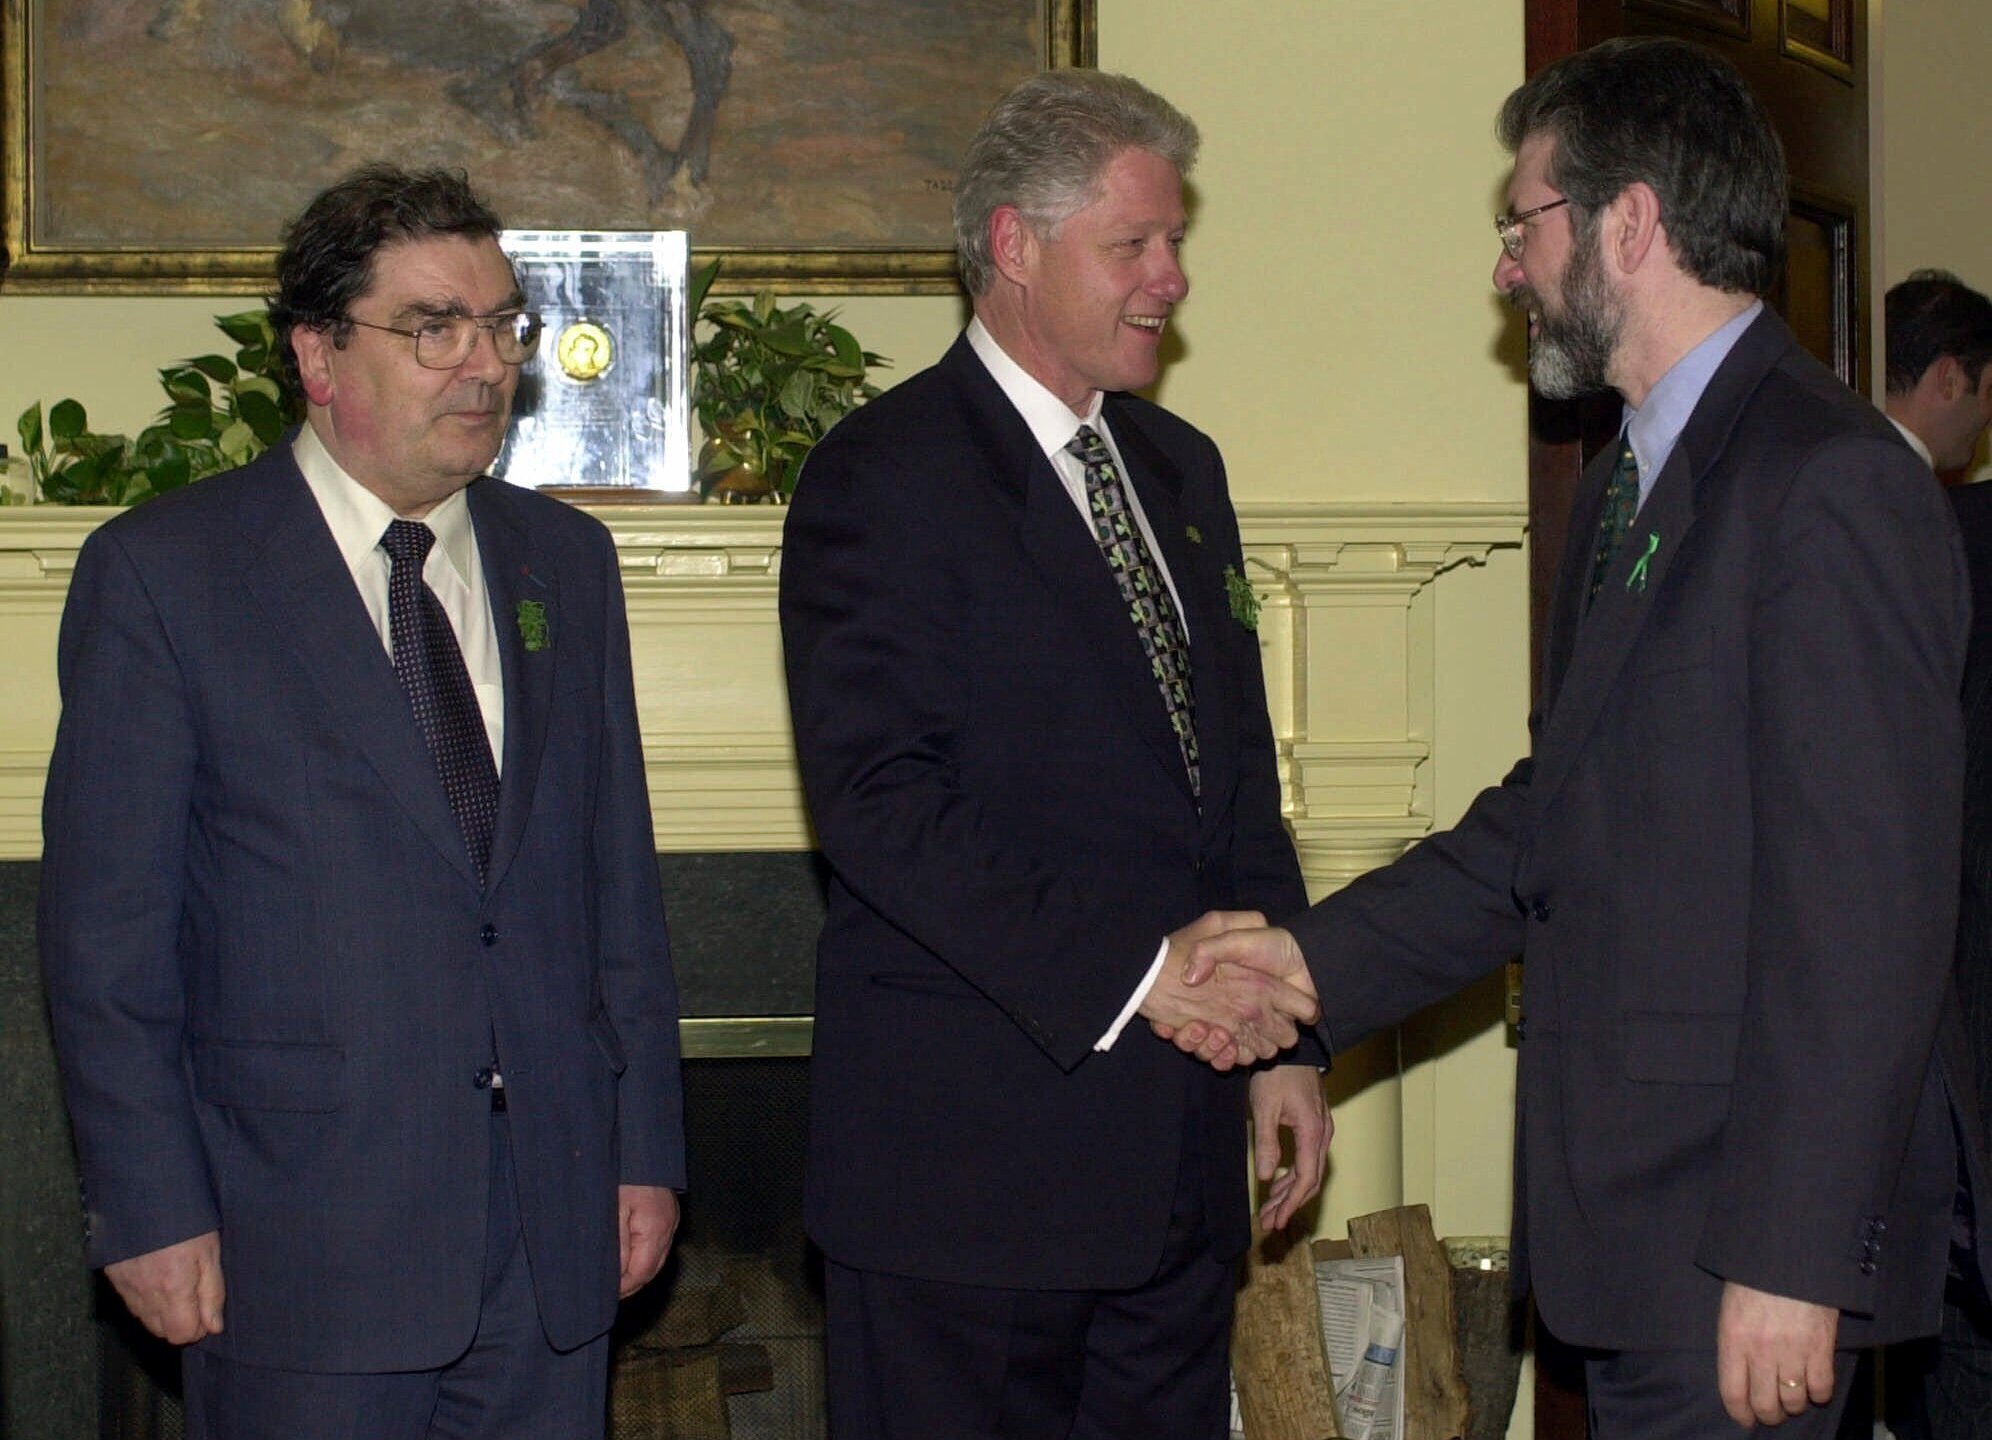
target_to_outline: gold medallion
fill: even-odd
[[[565,328],[560,335],[555,347],[557,361],[562,371],[569,379],[579,383],[593,382],[607,372],[614,364],[614,341],[609,331],[595,321],[579,320]]]

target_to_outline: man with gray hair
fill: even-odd
[[[1184,297],[1182,180],[1199,142],[1192,122],[1130,78],[1070,70],[1034,76],[1001,100],[971,144],[955,200],[957,243],[976,318],[942,361],[847,418],[812,453],[786,527],[781,608],[798,753],[818,835],[833,874],[819,958],[806,1217],[827,1258],[830,1426],[843,1440],[977,1436],[1222,1437],[1233,1266],[1250,1233],[1239,1167],[1249,1089],[1267,1227],[1282,1226],[1319,1186],[1329,1123],[1312,1063],[1220,1076],[1129,1021],[1235,1023],[1255,1061],[1274,1057],[1313,1009],[1296,989],[1246,971],[1192,994],[1178,980],[1189,940],[1303,904],[1301,877],[1280,813],[1274,750],[1237,525],[1213,442],[1133,392],[1155,382],[1167,322]],[[1294,1165],[1275,1177],[1282,1129],[1293,1132]]]

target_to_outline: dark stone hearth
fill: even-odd
[[[0,1435],[50,1440],[96,1440],[100,1434],[177,1435],[177,1407],[160,1393],[174,1381],[172,1357],[129,1324],[107,1286],[102,1297],[82,1262],[82,1221],[71,1149],[48,1034],[33,936],[39,863],[0,862],[0,1240]],[[758,1434],[819,1434],[808,1425],[757,1427],[755,1408],[820,1401],[818,1340],[806,1331],[820,1306],[800,1232],[800,1143],[807,1063],[716,1060],[690,1066],[688,1097],[693,1193],[687,1204],[680,1271],[718,1271],[752,1251],[750,1318],[741,1337],[768,1347],[784,1393],[736,1397],[731,1409]],[[806,1016],[813,1008],[814,944],[824,911],[824,873],[819,856],[803,853],[665,855],[659,858],[684,1014],[689,1017]],[[758,1129],[783,1155],[754,1157],[737,1147]],[[114,1410],[123,1417],[119,1427],[99,1418]],[[771,1298],[761,1307],[751,1297],[765,1289]]]

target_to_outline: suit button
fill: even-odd
[[[1861,1261],[1858,1268],[1863,1275],[1873,1275],[1877,1269],[1876,1261],[1870,1258]]]
[[[494,1070],[489,1067],[481,1067],[474,1073],[473,1080],[474,1088],[481,1090],[490,1089],[494,1078]]]
[[[1517,1041],[1525,1041],[1527,1024],[1525,1016],[1517,1019],[1515,1026],[1515,1034]]]
[[[480,933],[480,939],[483,945],[487,947],[495,946],[498,942],[499,936],[495,926],[487,923],[482,926]]]
[[[1545,899],[1537,898],[1531,905],[1531,914],[1534,920],[1540,923],[1545,923],[1551,918],[1552,908]]]

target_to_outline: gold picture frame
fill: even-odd
[[[0,210],[0,289],[14,292],[255,294],[268,289],[280,225],[323,184],[365,158],[463,167],[513,228],[689,229],[695,265],[721,258],[719,290],[836,293],[949,293],[957,283],[946,209],[961,148],[990,102],[1031,69],[1095,64],[1096,0],[865,0],[830,8],[789,0],[574,0],[565,8],[532,0],[345,0],[5,0],[0,27],[4,210]]]

